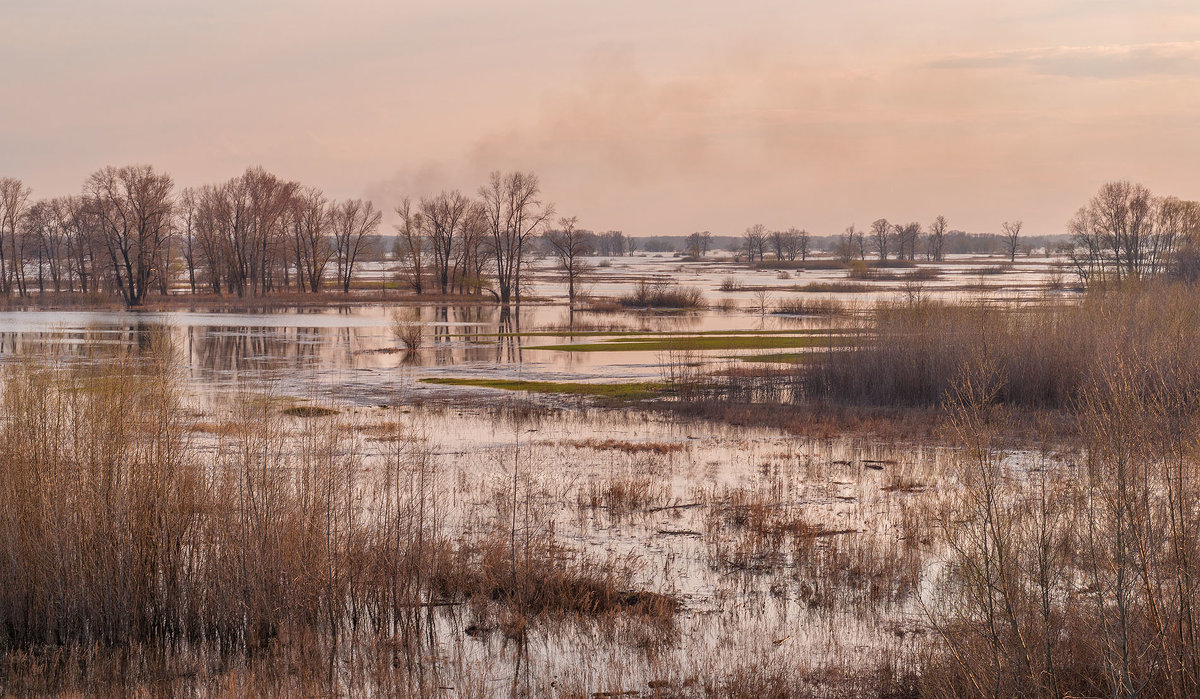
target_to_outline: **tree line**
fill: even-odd
[[[153,290],[165,295],[183,286],[192,294],[257,296],[286,291],[318,293],[329,286],[348,294],[365,260],[378,253],[382,213],[366,199],[331,200],[320,189],[284,179],[256,166],[227,181],[177,190],[172,177],[149,166],[105,167],[89,175],[79,194],[35,200],[29,187],[17,178],[0,178],[0,296],[26,296],[47,291],[118,295],[130,308],[142,305]],[[412,201],[405,197],[396,208],[399,219],[395,249],[406,283],[419,294],[433,288],[444,294],[492,292],[500,302],[520,301],[523,271],[555,212],[554,205],[543,203],[538,176],[525,172],[493,173],[473,199],[453,190]],[[600,235],[586,248],[624,255],[633,249],[632,240],[615,231]]]
[[[370,200],[331,201],[317,189],[279,178],[261,168],[250,168],[229,181],[176,191],[172,177],[147,165],[102,168],[88,176],[80,194],[34,200],[30,189],[16,178],[0,178],[0,296],[25,296],[44,291],[116,294],[130,307],[141,306],[152,289],[166,295],[182,279],[192,293],[258,295],[287,290],[318,292],[332,269],[337,287],[348,293],[356,270],[376,237],[381,217]]]
[[[592,267],[584,258],[595,255],[622,256],[636,252],[637,241],[619,231],[595,232],[579,227],[577,217],[556,217],[555,207],[542,201],[539,180],[533,173],[493,173],[473,198],[457,190],[447,190],[417,199],[403,198],[395,210],[398,219],[393,254],[399,265],[402,282],[417,295],[430,292],[474,294],[491,293],[500,303],[520,302],[523,290],[522,275],[536,255],[551,255],[567,282],[568,301],[575,302],[582,277]]]
[[[1067,226],[1072,238],[1069,257],[1076,273],[1083,284],[1123,281],[1167,274],[1192,283],[1200,279],[1200,202],[1183,200],[1173,196],[1155,196],[1145,185],[1124,181],[1105,183],[1088,203],[1078,210]]]
[[[948,243],[955,234],[964,235],[960,232],[951,232],[946,216],[938,215],[925,227],[920,222],[893,223],[884,218],[875,219],[867,229],[859,229],[853,224],[847,227],[835,243],[835,252],[842,261],[847,262],[855,259],[864,260],[870,255],[881,261],[891,259],[915,261],[920,257],[930,261],[943,261],[947,252]],[[1020,220],[1002,222],[1003,233],[999,236],[1004,254],[1014,261],[1019,248],[1019,237],[1023,224]]]

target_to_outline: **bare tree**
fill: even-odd
[[[323,193],[317,188],[305,188],[295,193],[289,207],[290,239],[296,271],[298,289],[315,293],[320,291],[328,265],[335,255],[335,250],[330,240],[331,220],[331,210]]]
[[[945,241],[948,223],[946,218],[939,214],[930,225],[927,246],[927,254],[933,261],[942,261],[944,257]]]
[[[810,235],[807,230],[791,228],[788,232],[787,244],[788,246],[788,256],[789,260],[795,260],[798,255],[802,262],[806,260],[810,250]]]
[[[418,295],[423,294],[424,288],[426,242],[423,234],[424,222],[422,213],[414,208],[409,197],[404,197],[395,209],[395,213],[399,216],[400,222],[394,226],[398,234],[394,247],[394,253],[399,260],[409,287]]]
[[[685,240],[685,251],[687,255],[694,257],[704,257],[710,248],[711,244],[711,233],[707,231],[691,233]]]
[[[111,263],[117,288],[128,306],[132,307],[141,305],[149,288],[160,249],[171,232],[172,194],[173,181],[168,175],[157,173],[149,166],[129,166],[118,168],[109,166],[92,174],[85,187],[89,207],[96,216],[102,242]]]
[[[423,234],[433,255],[433,271],[441,294],[448,294],[458,274],[456,262],[459,258],[455,251],[462,246],[460,240],[473,204],[470,199],[457,190],[441,192],[431,197],[420,199],[420,222],[423,226]]]
[[[180,243],[181,252],[188,275],[189,291],[194,295],[197,291],[198,232],[199,203],[197,190],[189,187],[182,190],[178,198],[176,208],[176,233]]]
[[[624,256],[630,251],[628,247],[629,241],[621,231],[608,231],[599,235],[597,242],[598,244],[598,253],[603,256]]]
[[[1163,240],[1155,232],[1157,202],[1145,186],[1124,181],[1106,183],[1087,205],[1079,209],[1068,225],[1074,244],[1072,258],[1078,275],[1085,282],[1111,279],[1118,281],[1125,277],[1140,277],[1163,268],[1165,260],[1169,258],[1171,251],[1164,249]]]
[[[1022,228],[1023,222],[1018,220],[1014,222],[1006,221],[1002,223],[1003,236],[1005,247],[1010,257],[1010,262],[1015,261],[1015,257],[1018,247],[1018,237]]]
[[[767,232],[766,227],[762,224],[756,224],[747,228],[743,236],[743,246],[747,255],[747,262],[762,261],[767,243]]]
[[[776,260],[781,261],[785,259],[786,253],[789,246],[787,240],[789,234],[785,231],[771,231],[768,235],[768,240]]]
[[[920,236],[921,230],[920,224],[915,222],[911,222],[906,224],[895,224],[894,229],[894,237],[896,244],[898,259],[904,259],[915,260],[917,242]]]
[[[856,247],[855,243],[856,235],[856,227],[852,224],[846,228],[838,242],[836,251],[840,260],[844,263],[849,263],[856,255]]]
[[[892,227],[886,219],[881,218],[873,222],[871,226],[871,230],[872,240],[879,260],[887,260],[891,247],[892,238],[893,234]]]
[[[359,199],[349,199],[331,205],[328,213],[331,231],[333,236],[337,279],[344,293],[349,293],[355,264],[371,243],[382,217],[380,212],[375,209],[371,201]]]
[[[513,301],[520,303],[521,291],[521,273],[525,260],[526,251],[530,241],[553,215],[554,207],[541,201],[539,180],[533,173],[513,172],[505,174],[497,171],[491,174],[489,182],[480,189],[485,221],[491,237],[491,247],[495,268],[499,300],[506,305]]]
[[[1200,278],[1200,202],[1182,200],[1175,197],[1165,197],[1158,200],[1156,226],[1158,242],[1154,255],[1160,262],[1161,271],[1169,271],[1174,277],[1194,283]]]
[[[575,303],[579,281],[591,269],[584,257],[592,252],[589,237],[577,228],[577,217],[564,217],[559,219],[559,229],[550,231],[545,236],[550,249],[566,277],[568,285],[568,299],[571,306]]]
[[[84,197],[76,195],[59,199],[58,215],[66,232],[67,251],[70,259],[68,278],[68,290],[73,292],[75,280],[79,282],[80,292],[98,291],[97,281],[100,275],[97,266],[97,258],[101,256],[98,249],[96,218],[91,212]]]
[[[23,235],[20,229],[21,222],[26,212],[31,191],[21,180],[14,178],[0,178],[0,294],[10,295],[15,284],[18,292],[23,295]]]

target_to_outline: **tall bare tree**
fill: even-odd
[[[790,228],[787,233],[786,244],[787,254],[789,260],[795,260],[797,256],[803,261],[806,260],[810,250],[810,235],[808,231],[803,229]]]
[[[747,262],[762,261],[763,259],[768,239],[768,233],[766,227],[762,224],[754,224],[746,229],[743,235],[743,247],[747,255]]]
[[[590,236],[577,228],[577,217],[563,217],[558,220],[558,229],[549,231],[545,236],[551,252],[557,260],[559,267],[565,275],[568,286],[568,300],[570,305],[574,306],[579,282],[591,268],[584,256],[592,253]]]
[[[329,211],[330,226],[334,241],[336,268],[339,283],[344,293],[349,293],[355,264],[373,240],[382,217],[380,212],[375,209],[372,202],[360,199],[350,199],[330,206]]]
[[[458,265],[461,259],[457,253],[461,247],[465,227],[472,208],[472,201],[458,190],[445,191],[420,200],[420,220],[427,245],[433,256],[433,271],[440,293],[445,294],[450,292],[459,273]]]
[[[915,222],[911,222],[906,224],[897,224],[893,227],[896,246],[896,250],[898,259],[904,259],[915,260],[917,242],[920,236],[921,230],[920,224]]]
[[[197,277],[198,243],[197,239],[199,202],[197,190],[189,187],[182,190],[176,202],[176,235],[179,241],[181,254],[187,271],[190,293],[196,294],[198,290]]]
[[[789,231],[777,231],[771,231],[768,235],[768,240],[772,251],[777,261],[781,261],[786,259],[787,252],[789,245],[788,246]]]
[[[927,243],[927,253],[930,258],[935,261],[942,261],[944,257],[945,242],[948,224],[947,219],[942,215],[938,215],[930,225]]]
[[[1002,233],[1006,250],[1010,257],[1010,262],[1014,262],[1016,253],[1019,246],[1018,237],[1023,226],[1023,222],[1019,220],[1014,222],[1006,221],[1002,223]]]
[[[322,286],[327,268],[335,253],[334,248],[330,241],[330,213],[328,203],[322,192],[314,187],[302,189],[295,194],[290,205],[291,239],[293,255],[295,260],[298,288],[317,294]]]
[[[139,306],[143,303],[153,277],[159,253],[171,232],[172,194],[173,181],[168,175],[155,172],[151,166],[129,166],[118,168],[109,166],[92,174],[84,187],[89,207],[97,218],[99,236],[111,262],[116,287],[129,307]]]
[[[1105,183],[1087,205],[1078,210],[1068,226],[1074,241],[1073,259],[1077,272],[1084,281],[1141,277],[1162,269],[1171,252],[1163,249],[1162,240],[1155,232],[1157,202],[1145,186],[1124,181]]]
[[[891,245],[894,233],[892,227],[886,219],[882,218],[874,221],[871,225],[871,234],[873,243],[879,260],[887,260],[891,249]]]
[[[518,172],[502,173],[497,171],[492,173],[487,184],[480,188],[480,196],[483,203],[484,219],[491,237],[491,250],[494,261],[499,300],[506,305],[513,301],[520,303],[521,293],[521,273],[529,243],[554,214],[554,206],[541,202],[539,179],[532,173]]]
[[[24,294],[23,260],[24,256],[24,236],[21,229],[21,222],[28,208],[31,191],[20,179],[6,177],[0,179],[0,294],[10,295],[15,285],[19,294]]]
[[[410,198],[404,197],[394,211],[399,216],[400,222],[394,226],[398,235],[394,245],[394,253],[400,263],[409,287],[418,295],[424,292],[426,242],[423,233],[425,225],[422,212],[414,208]]]

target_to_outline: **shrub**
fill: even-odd
[[[617,300],[622,306],[631,307],[685,309],[695,309],[704,307],[704,299],[701,291],[693,287],[684,287],[675,283],[642,281],[637,284],[633,293]]]

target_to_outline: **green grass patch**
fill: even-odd
[[[605,383],[559,382],[493,379],[456,378],[427,378],[419,380],[423,383],[454,386],[467,386],[529,392],[587,396],[597,397],[615,401],[633,401],[649,399],[666,394],[670,389],[666,384],[659,382]]]
[[[828,346],[828,337],[814,335],[796,336],[755,335],[753,336],[712,336],[654,339],[623,339],[606,342],[534,346],[526,349],[535,350],[550,350],[570,352],[614,352],[692,350],[700,351],[727,350],[776,349],[818,347]]]

